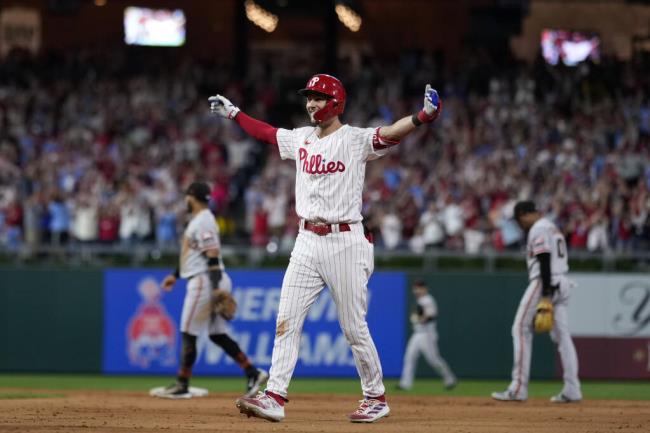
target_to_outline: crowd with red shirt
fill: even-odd
[[[45,56],[34,59],[18,54],[0,62],[0,245],[12,249],[44,244],[145,242],[175,246],[185,221],[184,188],[195,179],[206,180],[212,185],[212,209],[218,217],[225,242],[288,252],[298,229],[293,194],[294,162],[281,161],[275,149],[246,137],[234,122],[225,122],[210,115],[206,97],[220,91],[252,116],[284,128],[305,125],[304,102],[295,92],[316,69],[297,53],[274,59],[275,64],[252,64],[245,79],[230,74],[225,66],[184,60],[163,68],[147,68],[118,51],[110,56]],[[650,69],[647,62],[607,62],[570,69],[515,65],[499,70],[468,62],[449,73],[431,56],[407,53],[397,66],[389,67],[363,57],[342,60],[338,74],[348,90],[348,102],[342,121],[357,126],[379,126],[416,111],[421,104],[423,85],[429,82],[438,88],[445,102],[443,113],[434,125],[420,127],[385,157],[367,164],[363,213],[381,248],[420,251],[439,248],[475,253],[521,247],[523,235],[511,218],[515,201],[530,198],[563,229],[570,248],[594,251],[634,251],[650,249]]]

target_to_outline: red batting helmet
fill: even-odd
[[[326,96],[328,100],[325,106],[314,114],[314,119],[319,123],[330,119],[343,113],[345,107],[346,97],[346,92],[341,82],[336,78],[330,75],[324,74],[316,74],[309,79],[305,88],[300,90],[299,93],[304,96],[310,93],[317,93]]]

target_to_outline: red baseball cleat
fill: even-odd
[[[242,397],[236,400],[236,405],[239,409],[241,413],[245,414],[249,417],[256,417],[275,422],[279,422],[285,417],[284,412],[284,407],[279,404],[274,398],[261,391],[254,397]]]
[[[369,423],[374,422],[383,417],[388,416],[390,409],[386,402],[375,399],[365,399],[360,401],[360,406],[356,411],[348,415],[349,421],[357,423]]]

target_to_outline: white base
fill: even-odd
[[[203,388],[194,387],[190,386],[189,391],[192,397],[203,397],[207,396],[209,392],[207,389]],[[160,397],[166,387],[155,387],[150,390],[149,392],[149,396]]]

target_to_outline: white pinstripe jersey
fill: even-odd
[[[552,279],[551,284],[557,283],[553,278],[567,273],[569,269],[567,249],[564,237],[553,222],[545,218],[540,218],[533,224],[528,233],[527,246],[527,264],[530,281],[540,276],[540,269],[539,262],[536,256],[541,253],[550,253],[551,259],[550,263]]]
[[[204,253],[205,251],[216,248],[220,248],[219,228],[216,223],[214,215],[209,209],[204,209],[198,213],[191,219],[186,228],[182,239],[180,260],[180,276],[184,278],[188,278],[207,271],[208,269],[207,258]],[[221,262],[221,269],[224,270],[223,262]]]
[[[386,154],[390,146],[397,143],[378,139],[378,128],[361,128],[344,125],[339,129],[322,139],[318,139],[316,127],[304,127],[291,130],[278,129],[277,138],[281,159],[292,159],[296,161],[296,182],[295,186],[296,210],[298,216],[307,220],[331,223],[354,223],[362,221],[362,195],[366,162],[380,157]]]

